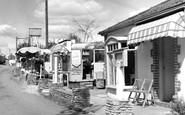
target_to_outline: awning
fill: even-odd
[[[52,54],[51,50],[47,49],[41,49],[40,55],[41,53],[41,55],[46,54]]]
[[[41,49],[38,47],[24,47],[20,49],[19,49],[16,54],[22,57],[29,57],[30,58],[35,56],[40,53]]]
[[[127,44],[129,45],[132,44],[137,44],[137,43],[146,41],[155,39],[161,37],[169,37],[167,36],[174,37],[178,37],[182,38],[185,37],[185,17],[183,20],[184,14],[184,12],[179,12],[175,14],[174,14],[158,20],[141,25],[134,27],[133,27],[129,33],[128,38]]]
[[[67,47],[63,44],[58,44],[56,45],[55,45],[51,48],[50,49],[52,53],[57,53],[58,52],[63,53],[67,53],[69,51],[65,48]]]

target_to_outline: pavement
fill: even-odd
[[[105,89],[99,89],[93,88],[95,89],[90,89],[90,96],[91,94],[90,102],[92,106],[90,107],[88,107],[84,110],[86,111],[86,115],[105,115],[106,104],[107,94]],[[136,105],[138,106],[133,105],[132,109],[134,113],[134,115],[173,115],[170,108],[167,108],[159,106],[147,106],[143,108],[142,106]],[[38,86],[36,85],[28,85],[25,83],[23,83],[24,90],[25,92],[37,95],[39,95],[38,91],[36,90],[38,90]]]
[[[90,92],[91,95],[90,102],[92,106],[85,109],[86,113],[86,114],[91,115],[106,115],[105,112],[106,106],[105,108],[107,96],[106,91],[105,89],[99,89],[93,88],[95,89],[91,89]],[[132,108],[134,115],[174,115],[171,113],[171,109],[169,108],[158,106],[147,106],[143,108],[142,106],[138,105],[136,107],[134,104]],[[37,92],[37,86],[35,85],[28,85],[24,87],[26,92],[38,95]]]
[[[106,115],[105,112],[106,106],[105,108],[107,96],[106,91],[105,89],[99,89],[93,88],[95,89],[91,89],[90,92],[91,97],[90,99],[91,107],[87,107],[85,110],[87,115]],[[171,109],[169,108],[158,106],[147,106],[143,108],[142,106],[138,105],[136,107],[134,104],[132,108],[134,115],[174,115],[171,113]],[[37,86],[35,85],[26,85],[24,84],[25,91],[28,93],[29,93],[33,94],[38,95],[37,90]]]
[[[93,103],[93,106],[99,106],[99,108],[95,109],[97,110],[93,112],[91,109],[90,114],[91,115],[105,115],[105,111],[106,107],[105,108],[107,96],[106,91],[105,89],[93,89],[91,90],[90,91],[91,95],[91,99],[90,101],[92,105]],[[133,105],[133,111],[134,115],[174,115],[171,113],[171,109],[169,108],[158,106],[147,106],[143,108],[142,106],[138,105],[137,106]]]

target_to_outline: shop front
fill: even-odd
[[[102,49],[86,48],[87,44],[85,43],[76,43],[72,45],[71,56],[71,68],[69,81],[70,85],[70,88],[76,87],[87,86],[91,87],[95,86],[96,78],[99,77],[101,78],[99,79],[104,79],[103,70],[104,66],[104,58],[102,57],[104,54],[104,50]],[[103,83],[103,87],[105,86]],[[103,81],[104,82],[106,80],[103,80]]]
[[[127,46],[127,37],[114,37],[112,36],[108,38],[105,43],[106,47],[106,64],[107,82],[107,86],[106,86],[108,94],[111,97],[119,99],[127,99],[129,93],[127,92],[123,92],[124,89],[131,88],[133,84],[133,82],[135,78],[135,49],[129,49]]]
[[[137,54],[138,54],[136,58],[137,62],[136,66],[137,70],[137,74],[138,78],[152,79],[154,80],[153,87],[155,95],[155,98],[161,101],[163,101],[168,102],[172,100],[173,95],[185,96],[183,87],[185,83],[184,78],[184,69],[184,63],[185,53],[184,55],[185,49],[182,47],[185,47],[184,42],[185,44],[185,31],[184,24],[185,26],[184,17],[184,11],[181,11],[177,12],[172,12],[169,16],[169,14],[164,15],[158,18],[155,19],[157,20],[149,21],[144,23],[140,22],[136,27],[133,27],[129,33],[128,38],[128,45],[133,45],[138,46]]]

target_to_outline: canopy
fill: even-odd
[[[59,44],[55,45],[50,49],[52,53],[57,53],[58,52],[63,53],[67,53],[69,51],[65,48],[67,47],[63,44]]]
[[[22,48],[17,51],[17,55],[18,55],[22,57],[33,57],[40,53],[41,49],[38,47],[24,47]]]
[[[183,19],[184,17],[184,12],[179,12],[161,19],[159,19],[155,21],[140,25],[132,28],[130,32],[129,31],[128,39],[127,43],[128,45],[146,41],[155,39],[161,37],[169,37],[167,36],[173,37],[177,37],[184,38],[185,36],[185,20]]]
[[[41,55],[46,54],[51,54],[52,53],[51,50],[47,49],[41,49],[41,53],[40,51]]]

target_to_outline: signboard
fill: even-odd
[[[82,79],[82,66],[81,62],[82,58],[81,54],[81,50],[72,50],[71,53],[71,72],[70,81],[81,81]]]

